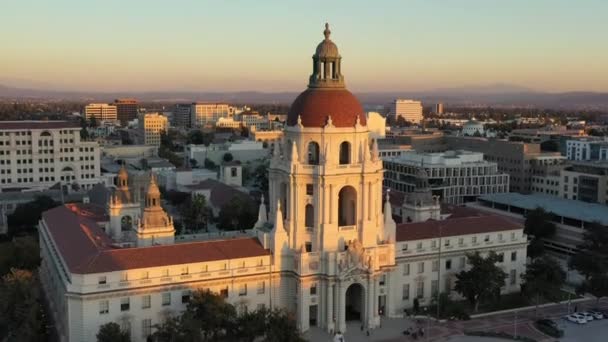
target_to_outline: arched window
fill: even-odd
[[[319,145],[315,142],[310,142],[308,146],[308,164],[313,165],[318,165],[319,163]]]
[[[305,227],[308,228],[312,229],[314,225],[314,208],[312,204],[307,204],[305,208]]]
[[[338,195],[338,226],[348,226],[355,225],[356,221],[356,215],[357,195],[356,191],[353,187],[349,186],[344,186],[340,191]]]
[[[345,141],[340,144],[339,160],[339,164],[343,165],[346,164],[350,164],[350,154],[351,156],[350,149],[350,143],[349,143]]]
[[[51,137],[51,133],[47,131],[43,131],[40,135],[42,137]]]
[[[130,216],[126,215],[121,218],[121,231],[127,231],[132,229],[132,219]]]

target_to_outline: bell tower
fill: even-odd
[[[150,178],[150,182],[146,196],[145,205],[142,217],[137,223],[137,244],[139,247],[144,246],[148,246],[156,244],[170,244],[174,243],[174,237],[175,231],[172,218],[164,211],[160,204],[160,191],[157,185],[154,173]]]
[[[378,154],[377,142],[371,138],[363,108],[357,98],[346,89],[338,47],[329,38],[330,32],[327,24],[324,33],[325,38],[317,47],[313,58],[313,68],[307,89],[298,96],[289,110],[283,140],[274,146],[269,171],[269,193],[270,215],[273,225],[285,229],[273,229],[269,241],[286,241],[282,248],[276,247],[273,251],[275,264],[283,270],[295,272],[295,276],[289,276],[281,281],[281,288],[297,292],[298,303],[294,306],[288,302],[283,305],[296,311],[301,330],[306,331],[312,315],[326,330],[345,330],[345,304],[351,298],[360,309],[362,325],[372,328],[378,324],[378,296],[374,293],[378,278],[394,266],[394,223],[390,221],[386,231],[382,194],[383,166]],[[364,294],[365,302],[345,294],[351,285],[357,285],[358,292]],[[314,284],[322,295],[315,304],[310,302],[309,289]],[[282,298],[292,298],[289,293],[284,293]]]

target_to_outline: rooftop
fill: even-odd
[[[523,225],[505,217],[496,215],[486,215],[480,214],[476,216],[471,216],[450,218],[440,221],[431,220],[423,222],[401,224],[397,225],[396,241],[409,241],[436,238],[439,237],[446,237],[503,231],[522,229]]]
[[[0,121],[0,130],[13,130],[36,129],[51,129],[74,128],[80,128],[80,124],[68,121],[43,121],[27,120],[25,121]]]
[[[478,197],[478,201],[492,202],[531,210],[540,207],[556,215],[586,222],[592,222],[597,221],[604,225],[608,225],[608,206],[596,203],[591,203],[575,200],[570,200],[543,194],[528,194],[526,195],[518,193],[497,193],[493,194],[483,195]]]
[[[269,255],[269,251],[264,248],[256,238],[238,238],[222,240],[183,243],[145,247],[119,248],[115,247],[112,241],[98,225],[98,220],[106,218],[101,213],[104,208],[96,208],[92,205],[72,204],[57,207],[43,213],[43,219],[54,243],[70,271],[77,274],[85,274],[174,265],[220,260],[252,257]]]

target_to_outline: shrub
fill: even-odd
[[[557,328],[546,324],[542,324],[541,322],[537,321],[534,324],[537,329],[547,335],[552,337],[559,338],[563,337],[564,333],[563,330]]]

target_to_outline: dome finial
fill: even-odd
[[[326,40],[329,40],[329,35],[330,37],[331,32],[329,28],[329,24],[327,23],[325,23],[325,30],[323,32]]]

